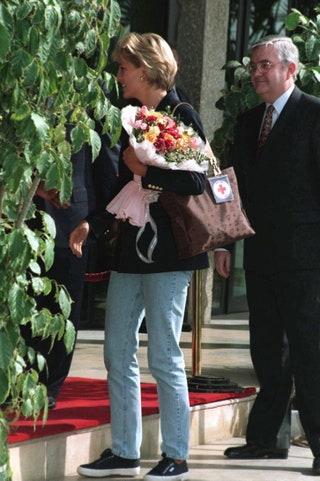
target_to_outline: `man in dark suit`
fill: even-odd
[[[290,403],[294,380],[296,399],[301,421],[310,447],[314,456],[312,471],[314,475],[320,475],[320,232],[320,100],[300,91],[294,84],[299,62],[297,49],[289,37],[267,36],[252,46],[252,57],[249,67],[254,88],[261,97],[264,103],[242,114],[236,126],[234,149],[234,166],[237,174],[241,196],[248,216],[256,232],[255,237],[245,240],[244,263],[249,310],[250,344],[252,360],[260,385],[260,389],[249,416],[245,445],[226,449],[224,455],[233,459],[286,458],[290,444]],[[230,252],[226,251],[215,251],[215,268],[224,277],[228,277],[230,269]],[[274,107],[269,119],[271,129],[269,135],[263,126],[267,108],[270,104]]]
[[[54,260],[53,266],[45,275],[66,287],[72,300],[70,319],[77,333],[80,320],[84,282],[90,245],[94,244],[94,240],[89,238],[83,250],[83,257],[79,259],[75,257],[69,247],[69,235],[81,220],[97,210],[103,210],[114,195],[117,182],[118,164],[120,145],[111,146],[111,139],[109,134],[102,134],[102,124],[96,121],[96,129],[100,136],[101,142],[101,149],[97,158],[93,162],[91,148],[86,142],[77,153],[72,155],[72,177],[73,187],[71,199],[63,207],[60,203],[58,192],[53,190],[45,191],[43,183],[39,187],[35,201],[38,209],[45,211],[54,219],[56,228]],[[51,339],[33,338],[28,326],[23,326],[22,332],[27,344],[43,354],[47,361],[48,375],[44,369],[39,374],[39,379],[47,388],[50,409],[54,407],[61,387],[69,372],[74,350],[68,355],[62,340],[56,340],[51,350]],[[41,296],[37,300],[39,308],[48,307],[53,314],[60,310],[52,296]],[[68,125],[68,130],[70,134],[72,125]],[[101,266],[101,270],[105,270],[105,266]]]

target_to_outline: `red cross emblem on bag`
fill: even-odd
[[[219,203],[230,201],[234,199],[234,198],[230,183],[227,175],[220,175],[213,177],[209,178],[210,185],[216,202]]]

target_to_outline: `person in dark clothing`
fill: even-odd
[[[39,187],[34,201],[39,209],[45,211],[53,218],[56,228],[54,259],[53,264],[49,271],[45,273],[46,276],[65,286],[71,297],[72,301],[70,319],[77,333],[79,326],[83,292],[89,249],[96,240],[89,238],[83,248],[83,255],[80,259],[75,257],[69,247],[69,235],[84,217],[92,213],[103,206],[113,197],[117,181],[118,161],[120,149],[119,144],[111,148],[110,134],[102,134],[102,125],[97,121],[97,130],[100,134],[101,142],[101,151],[93,163],[91,148],[86,142],[78,153],[72,154],[72,177],[73,187],[71,199],[63,207],[60,203],[58,191],[45,191],[43,182]],[[56,340],[51,350],[51,339],[42,339],[38,337],[33,337],[28,326],[22,326],[22,332],[27,344],[45,357],[48,367],[39,373],[39,379],[47,388],[50,409],[55,407],[57,397],[70,369],[74,350],[67,354],[63,340]],[[53,313],[60,311],[53,296],[38,296],[37,301],[39,309],[46,307]],[[70,124],[67,129],[71,130],[72,126]]]
[[[320,254],[320,100],[301,91],[294,85],[299,63],[298,50],[289,37],[267,36],[253,45],[249,70],[254,87],[264,103],[242,114],[236,126],[234,148],[234,164],[243,203],[256,235],[244,241],[244,263],[249,311],[250,345],[252,360],[261,386],[249,416],[245,445],[226,449],[224,455],[233,459],[287,458],[290,445],[290,404],[294,380],[297,405],[302,425],[314,457],[312,473],[320,476]],[[228,251],[217,251],[215,255],[215,267],[222,276],[228,277],[230,268],[230,255]]]

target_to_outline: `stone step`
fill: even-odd
[[[40,438],[10,445],[10,458],[13,475],[13,481],[53,481],[76,475],[76,467],[80,464],[85,463],[97,458],[103,450],[111,445],[111,430],[109,424],[98,426],[93,428]],[[190,447],[201,445],[210,444],[218,440],[243,436],[246,428],[248,414],[255,396],[250,397],[220,401],[208,404],[191,407],[191,432]],[[143,417],[143,441],[141,451],[141,459],[159,458],[161,454],[159,450],[160,442],[159,415],[155,414]]]

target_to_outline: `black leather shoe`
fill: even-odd
[[[316,457],[315,457],[313,461],[312,470],[312,474],[318,476],[320,476],[320,455]]]
[[[50,409],[54,409],[56,406],[56,401],[54,397],[52,396],[48,396],[48,408]]]
[[[6,408],[12,405],[12,400],[11,396],[7,398],[0,406],[0,407],[5,408]]]
[[[225,450],[224,453],[225,456],[231,459],[261,459],[265,458],[270,459],[286,459],[288,456],[288,449],[271,448],[259,446],[252,444],[246,444],[238,447],[232,447]]]

